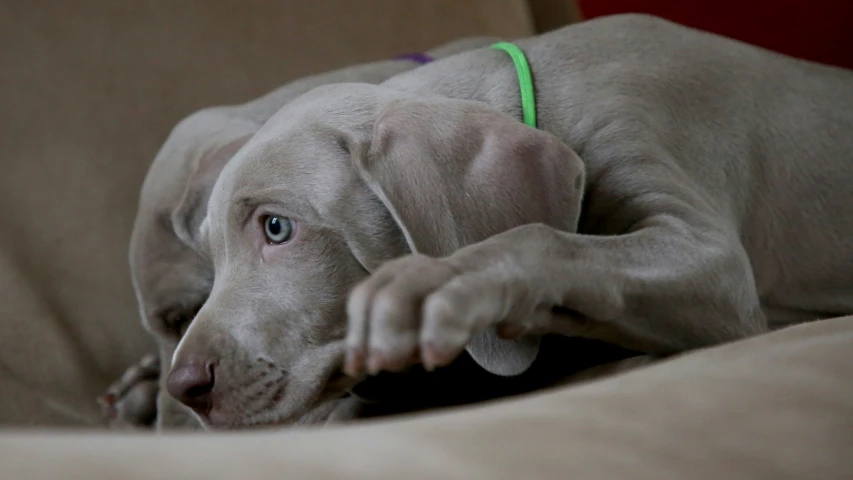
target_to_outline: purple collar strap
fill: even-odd
[[[393,58],[396,60],[407,60],[412,61],[418,63],[422,65],[434,61],[434,59],[428,55],[420,52],[414,53],[408,53],[399,55]]]

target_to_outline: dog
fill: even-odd
[[[136,365],[131,366],[123,377],[113,384],[99,400],[109,425],[148,427],[156,422],[158,428],[198,428],[198,422],[161,387],[169,370],[172,354],[181,336],[208,295],[213,279],[213,270],[197,241],[198,225],[204,217],[210,191],[221,170],[234,154],[263,124],[269,117],[290,100],[319,85],[348,81],[378,83],[392,76],[417,67],[431,58],[437,59],[496,42],[497,38],[481,36],[458,39],[427,52],[427,56],[413,55],[349,67],[300,79],[245,104],[207,108],[189,116],[176,125],[156,157],[144,181],[131,241],[129,254],[134,286],[144,324],[158,344],[159,354],[154,358],[147,356]]]
[[[168,392],[193,409],[207,429],[341,422],[357,414],[351,391],[373,374],[404,371],[413,364],[430,371],[467,355],[486,371],[509,379],[524,375],[552,336],[587,338],[659,357],[761,334],[786,325],[853,313],[853,188],[853,72],[792,58],[646,15],[619,15],[584,22],[515,43],[529,59],[536,91],[538,130],[523,124],[517,71],[507,53],[486,47],[455,55],[374,85],[354,83],[318,87],[285,105],[231,160],[216,181],[199,235],[216,271],[211,293],[178,345],[167,383]]]

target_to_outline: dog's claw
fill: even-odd
[[[427,371],[432,371],[436,369],[450,364],[458,356],[459,352],[444,352],[430,344],[427,344],[422,347],[421,362]]]
[[[345,374],[351,377],[356,378],[362,374],[365,364],[365,356],[362,350],[349,350],[347,353],[343,370]]]
[[[102,415],[110,427],[150,427],[156,417],[156,399],[159,391],[158,382],[160,372],[159,359],[154,355],[148,355],[127,369],[120,379],[109,386],[106,392],[96,399],[101,408]]]
[[[497,326],[497,333],[500,338],[508,340],[514,340],[519,338],[525,333],[526,329],[524,326],[511,324],[502,323]]]
[[[367,373],[370,375],[376,375],[382,368],[382,360],[375,355],[369,358],[367,362]]]

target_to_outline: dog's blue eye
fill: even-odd
[[[291,238],[293,234],[293,222],[290,218],[268,215],[262,218],[264,229],[264,231],[267,241],[272,244],[282,244],[288,242]]]

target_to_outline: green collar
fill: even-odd
[[[537,128],[537,120],[535,94],[532,75],[526,56],[520,48],[513,43],[505,42],[499,42],[492,45],[492,48],[507,52],[511,58],[514,64],[518,74],[523,117],[523,122],[527,125],[533,128]]]

